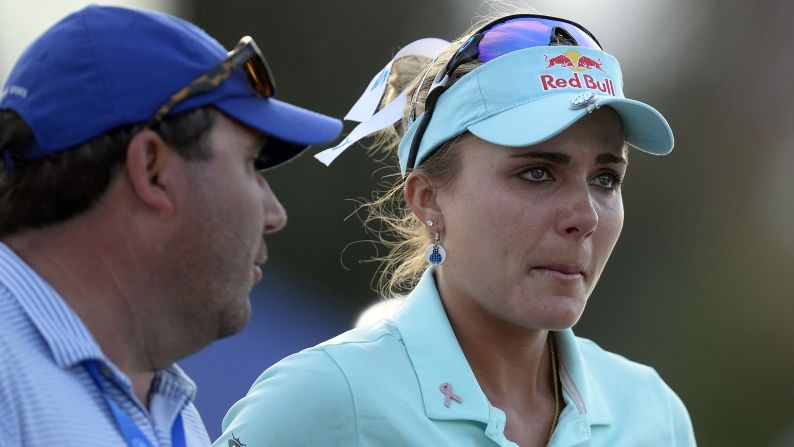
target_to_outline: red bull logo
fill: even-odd
[[[581,56],[577,62],[577,70],[592,69],[594,68],[601,71],[601,72],[606,73],[603,69],[601,65],[601,61],[599,58],[597,61],[590,58],[586,56]]]
[[[595,90],[614,96],[615,95],[614,84],[612,80],[606,77],[601,80],[596,79],[593,75],[581,72],[592,70],[596,70],[606,74],[606,71],[603,69],[601,59],[593,59],[583,55],[575,50],[570,50],[554,57],[544,56],[545,60],[547,64],[545,69],[549,69],[555,67],[564,67],[573,71],[573,77],[557,77],[547,74],[541,74],[540,79],[544,91],[563,88],[573,88]]]
[[[569,58],[566,54],[562,54],[555,57],[551,58],[544,56],[548,64],[545,68],[547,69],[551,68],[555,66],[570,67],[574,66],[573,62],[570,57]]]

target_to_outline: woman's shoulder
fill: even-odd
[[[577,336],[576,341],[578,349],[590,379],[606,391],[631,391],[633,395],[640,393],[646,396],[650,393],[657,393],[661,396],[672,392],[654,368],[650,366],[631,360],[621,355],[608,351],[591,340]]]
[[[414,375],[405,373],[410,366],[395,324],[388,319],[371,325],[353,329],[327,341],[284,358],[266,370],[254,383],[246,396],[230,409],[223,421],[224,433],[215,445],[223,445],[234,437],[242,443],[252,440],[254,445],[351,445],[357,436],[356,423],[360,408],[369,404],[369,389],[375,376],[380,384],[389,383],[390,377],[395,377],[398,382]],[[312,430],[304,429],[307,422],[311,424]]]
[[[637,379],[643,379],[648,380],[659,377],[654,368],[649,366],[629,359],[619,354],[606,350],[595,342],[586,338],[576,336],[575,338],[578,350],[590,371],[603,373],[612,376],[616,375],[623,378],[631,377]]]
[[[397,326],[393,320],[389,319],[381,319],[365,325],[358,326],[306,350],[330,350],[345,349],[344,346],[351,348],[357,345],[362,345],[399,340],[400,336]]]
[[[636,420],[647,426],[655,424],[672,438],[671,445],[695,445],[690,418],[685,406],[680,398],[652,367],[628,359],[624,356],[607,351],[591,340],[575,336],[576,344],[584,364],[582,369],[586,371],[587,383],[591,398],[597,398],[596,405],[608,408],[607,412],[617,421]]]
[[[222,422],[223,435],[213,444],[217,446],[236,445],[350,445],[355,437],[354,415],[349,388],[344,376],[326,353],[320,350],[305,350],[285,358],[269,368],[256,380],[247,394],[230,408]],[[316,437],[321,432],[329,443],[323,443],[322,439]],[[308,425],[317,430],[307,430]]]
[[[356,372],[355,369],[360,367],[369,369],[373,368],[373,361],[379,358],[384,360],[404,350],[397,327],[392,320],[382,320],[373,324],[349,330],[335,337],[282,359],[264,372],[252,386],[252,391],[262,382],[281,378],[292,383],[308,380],[316,382],[317,378],[312,375],[323,375],[326,384],[343,379],[347,381],[350,375]]]

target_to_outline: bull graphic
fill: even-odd
[[[573,67],[574,65],[572,61],[569,57],[564,54],[562,54],[552,58],[550,58],[546,55],[544,55],[545,59],[548,63],[546,69],[556,66],[569,67]]]
[[[578,61],[577,68],[591,69],[594,68],[599,70],[605,73],[602,67],[601,59],[595,60],[590,58],[586,56],[581,56]]]

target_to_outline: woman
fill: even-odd
[[[562,19],[530,15],[502,17],[457,40],[427,68],[414,70],[397,153],[402,175],[396,189],[407,205],[404,215],[376,214],[405,237],[392,245],[397,258],[386,272],[390,289],[415,285],[394,317],[350,332],[282,360],[259,377],[247,396],[232,407],[223,422],[224,433],[216,445],[378,445],[445,446],[508,445],[670,446],[696,444],[685,406],[652,369],[607,352],[591,342],[574,336],[571,327],[577,322],[622,229],[623,213],[620,183],[625,173],[628,144],[649,153],[666,154],[673,148],[673,135],[665,119],[652,107],[623,97],[619,65],[582,26]],[[390,80],[399,82],[412,63],[394,64]],[[399,86],[385,96],[395,98]]]

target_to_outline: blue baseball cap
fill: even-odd
[[[503,146],[514,147],[530,146],[552,138],[598,107],[609,106],[619,114],[623,122],[625,141],[630,145],[649,154],[664,155],[673,150],[674,140],[672,130],[663,116],[650,105],[624,97],[622,76],[618,62],[613,56],[596,49],[566,46],[542,46],[518,50],[495,58],[464,75],[441,94],[419,145],[416,160],[417,167],[441,144],[467,131],[486,141]],[[405,177],[411,144],[424,115],[420,114],[407,130],[398,148],[401,170]]]
[[[172,95],[227,57],[227,52],[217,41],[195,25],[170,15],[145,10],[115,7],[89,6],[66,17],[46,31],[25,50],[14,66],[0,93],[0,109],[10,109],[19,114],[31,128],[36,143],[25,154],[25,159],[33,160],[66,150],[121,126],[148,122]],[[267,148],[271,166],[290,159],[310,145],[331,141],[339,135],[343,124],[339,120],[277,100],[273,97],[265,98],[255,91],[242,69],[238,68],[217,87],[178,103],[170,113],[180,113],[204,106],[214,106],[232,118],[268,136]]]

